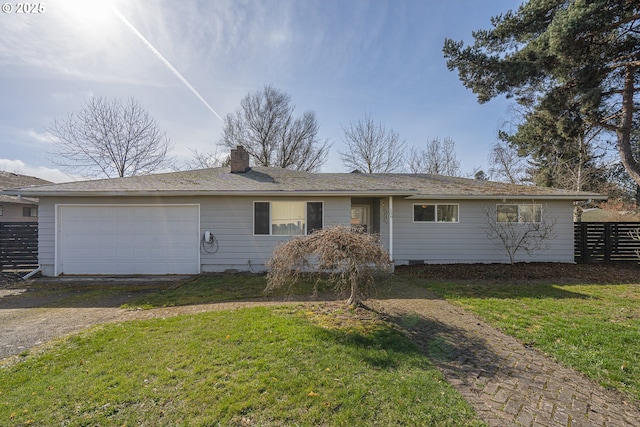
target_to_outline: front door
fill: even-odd
[[[369,205],[351,205],[351,225],[353,230],[357,229],[367,233],[371,231],[371,209]]]

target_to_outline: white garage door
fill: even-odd
[[[194,274],[199,272],[199,205],[176,205],[154,206],[142,205],[105,205],[79,206],[58,206],[57,274]]]

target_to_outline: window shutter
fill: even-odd
[[[270,235],[270,202],[254,202],[254,234],[259,235]]]
[[[323,228],[323,202],[307,202],[307,234],[311,234],[313,231],[318,230]]]

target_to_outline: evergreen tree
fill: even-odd
[[[527,126],[518,130],[517,138],[521,144],[525,137],[529,144],[543,150],[544,140],[534,140],[548,130],[549,120],[558,120],[555,138],[559,136],[566,142],[587,129],[599,128],[616,134],[618,152],[623,166],[636,183],[640,183],[640,160],[634,153],[631,140],[634,120],[638,113],[638,87],[640,83],[640,4],[635,0],[528,0],[515,12],[509,11],[492,19],[492,29],[475,31],[473,45],[465,46],[463,42],[446,39],[443,50],[449,70],[456,69],[463,84],[477,94],[479,102],[483,103],[502,94],[532,108],[533,112],[527,119]]]

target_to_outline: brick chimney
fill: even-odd
[[[237,145],[236,149],[232,149],[230,155],[230,165],[231,173],[244,173],[250,170],[249,163],[249,154],[242,145]]]

